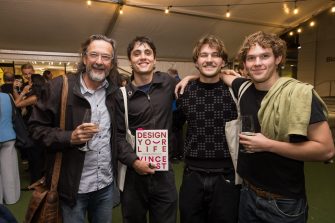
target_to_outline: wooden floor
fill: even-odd
[[[309,219],[308,223],[335,223],[335,164],[311,163],[306,163],[305,167],[306,183],[309,205]],[[22,191],[20,201],[13,205],[6,205],[12,211],[19,222],[23,222],[24,217],[27,205],[29,201],[30,195],[31,192]],[[174,169],[175,171],[177,188],[179,188],[181,182],[182,172],[183,163],[179,163],[174,165]],[[120,208],[118,207],[113,210],[113,223],[121,223]],[[28,173],[21,168],[21,187],[27,186],[28,178]]]

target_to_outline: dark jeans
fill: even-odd
[[[0,223],[17,223],[17,221],[11,212],[2,204],[0,204]]]
[[[114,185],[112,184],[99,190],[83,194],[78,194],[76,205],[73,207],[68,206],[66,202],[61,201],[61,206],[63,219],[63,223],[85,223],[86,213],[89,223],[112,223],[113,195],[113,189]]]
[[[259,197],[250,189],[246,186],[243,186],[241,192],[240,198],[239,217],[239,223],[307,223],[308,211],[307,203],[305,199],[279,199],[275,200],[270,198],[266,199]]]
[[[240,185],[234,185],[234,172],[233,168],[224,169],[226,170],[221,173],[208,173],[191,170],[187,167],[185,167],[184,172],[183,179],[180,191],[180,211],[181,223],[237,223],[238,217],[239,196],[240,192]]]
[[[175,184],[174,175],[173,171],[158,171],[152,175],[139,175],[132,169],[128,168],[126,175],[124,191],[121,194],[121,200],[123,223],[147,223],[147,214],[149,211],[149,223],[176,223],[177,207],[177,192]]]

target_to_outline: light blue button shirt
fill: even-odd
[[[112,165],[112,158],[110,141],[111,135],[111,125],[110,116],[107,109],[106,104],[106,89],[109,85],[106,79],[99,88],[95,90],[91,90],[86,87],[81,74],[80,82],[81,92],[85,98],[90,104],[92,113],[91,114],[91,121],[95,120],[99,120],[99,133],[95,134],[93,138],[89,142],[89,148],[90,150],[86,152],[85,157],[84,165],[80,182],[79,191],[78,193],[86,193],[98,190],[103,188],[109,185],[113,182]]]
[[[8,141],[13,140],[16,138],[16,134],[13,128],[12,119],[12,105],[10,100],[11,100],[9,95],[4,93],[0,93],[0,142],[4,142]]]

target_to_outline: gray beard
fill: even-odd
[[[89,80],[90,79],[93,81],[97,82],[101,82],[105,80],[107,75],[106,76],[106,72],[104,76],[100,75],[95,75],[93,71],[92,70],[88,70],[87,74],[88,73]]]

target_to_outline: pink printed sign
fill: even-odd
[[[168,130],[136,130],[136,153],[140,159],[152,164],[156,165],[156,171],[168,171],[168,165]]]

